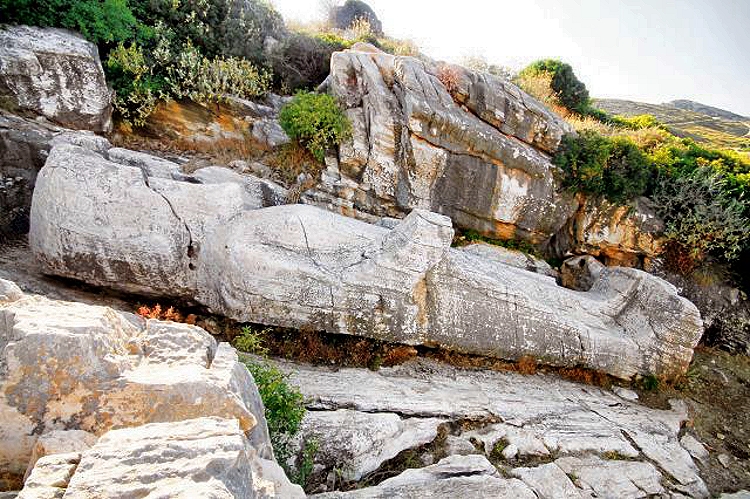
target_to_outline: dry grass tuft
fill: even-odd
[[[151,307],[144,305],[137,307],[136,314],[144,318],[184,323],[194,325],[196,321],[196,316],[193,314],[188,314],[187,316],[183,316],[177,309],[171,306],[165,309],[163,309],[159,303]]]
[[[537,370],[537,362],[534,357],[529,355],[525,355],[518,359],[516,366],[516,370],[520,373],[526,375],[531,375],[536,374]]]

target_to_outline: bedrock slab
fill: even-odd
[[[452,436],[471,441],[478,450],[484,449],[486,455],[452,456],[454,461],[475,466],[489,458],[508,476],[516,477],[539,497],[562,497],[585,498],[597,497],[630,498],[651,497],[657,494],[683,494],[692,497],[708,497],[708,492],[696,464],[680,442],[682,424],[689,419],[686,403],[674,399],[669,410],[654,409],[621,398],[607,390],[562,380],[552,375],[523,376],[517,373],[461,369],[419,358],[399,366],[372,371],[358,368],[333,369],[277,360],[277,364],[304,393],[309,408],[316,413],[335,412],[343,409],[375,415],[396,414],[403,418],[441,418],[452,425]],[[331,493],[321,497],[389,497],[400,496],[390,486],[392,481],[413,486],[400,497],[423,497],[436,490],[455,494],[461,488],[445,482],[439,487],[430,472],[444,469],[445,460],[436,465],[404,472],[399,479],[390,479],[371,489],[344,493]],[[499,442],[506,448],[516,446],[516,455],[499,457],[493,450]],[[353,428],[341,427],[331,431],[340,438],[362,433]],[[477,471],[462,473],[464,477],[493,474]],[[442,471],[437,474],[448,480],[451,473]],[[473,422],[471,430],[464,430],[466,420]]]
[[[204,417],[179,422],[159,423],[109,431],[100,438],[93,447],[80,453],[54,454],[40,459],[18,497],[25,499],[63,498],[68,499],[123,499],[136,497],[203,498],[226,499],[295,499],[304,498],[305,494],[299,486],[291,484],[277,464],[260,456],[257,451],[249,442],[237,419]]]
[[[23,476],[37,444],[51,440],[43,435],[58,430],[81,430],[99,436],[113,428],[137,426],[152,422],[179,421],[205,416],[218,416],[235,419],[262,457],[273,458],[261,400],[253,380],[245,367],[237,361],[236,351],[226,343],[219,343],[205,331],[195,326],[145,319],[105,307],[50,300],[41,296],[25,295],[7,281],[0,281],[0,421],[0,471]]]

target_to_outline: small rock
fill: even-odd
[[[720,440],[724,440],[725,439],[725,435],[721,433],[717,433],[716,436],[716,438]]]
[[[744,490],[743,490],[733,493],[723,494],[719,496],[719,499],[750,499],[750,491]]]
[[[519,452],[519,447],[514,444],[510,444],[504,448],[502,452],[502,456],[507,460],[512,460],[516,458]]]
[[[732,458],[729,455],[725,454],[721,454],[718,456],[718,460],[720,463],[724,468],[728,468],[732,462]]]
[[[617,396],[626,400],[632,401],[636,401],[640,398],[637,393],[631,390],[627,389],[623,387],[613,387],[613,391]]]
[[[590,254],[567,259],[561,266],[561,285],[567,288],[580,291],[586,291],[590,290],[593,284],[598,278],[605,266]]]
[[[690,434],[686,434],[680,439],[680,443],[690,454],[693,458],[699,461],[704,462],[708,458],[709,454],[705,447],[696,439]]]
[[[474,445],[468,440],[463,438],[450,435],[446,439],[446,451],[448,455],[466,455],[477,454],[478,452]]]

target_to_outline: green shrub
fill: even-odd
[[[270,87],[271,76],[267,71],[258,69],[248,60],[236,58],[225,58],[220,56],[210,60],[202,56],[191,43],[187,42],[173,63],[165,68],[171,95],[177,98],[188,98],[196,102],[216,102],[224,100],[229,95],[244,98],[252,98],[265,95]]]
[[[0,11],[3,15],[3,22],[23,24],[47,27],[59,27],[79,31],[85,38],[95,43],[115,43],[127,40],[134,34],[137,22],[128,5],[127,0],[0,0]]]
[[[623,202],[648,193],[654,172],[651,162],[635,143],[624,137],[607,138],[589,130],[585,130],[576,136],[569,135],[564,137],[553,161],[564,172],[563,185],[574,191],[603,196],[614,202]]]
[[[654,194],[657,210],[667,223],[665,235],[687,249],[694,260],[701,261],[709,252],[729,261],[736,259],[747,245],[750,238],[750,219],[746,204],[731,195],[727,175],[706,164],[688,173],[662,179]]]
[[[287,104],[281,109],[279,118],[280,124],[289,137],[298,141],[310,151],[318,161],[323,161],[326,151],[330,148],[339,144],[351,135],[351,124],[338,105],[335,99],[331,95],[305,92],[300,92]]]
[[[519,73],[519,77],[532,76],[545,72],[552,75],[551,87],[561,104],[570,111],[585,115],[590,106],[589,94],[584,83],[579,80],[574,73],[572,67],[568,64],[558,60],[548,59],[533,62]]]
[[[263,356],[268,355],[268,350],[265,346],[265,335],[267,334],[268,330],[257,331],[250,327],[247,326],[242,328],[241,332],[232,341],[233,346],[238,350],[242,352]]]
[[[273,448],[277,460],[289,475],[291,470],[287,469],[287,461],[291,456],[290,441],[299,432],[300,426],[306,412],[304,404],[304,399],[298,388],[288,383],[288,376],[264,359],[258,360],[245,356],[241,356],[242,361],[252,375],[265,408],[265,415]]]
[[[111,51],[105,63],[108,80],[114,89],[113,104],[115,109],[124,121],[140,126],[144,124],[146,119],[153,111],[157,105],[157,101],[165,96],[165,83],[163,78],[155,77],[146,61],[143,51],[137,44],[133,43],[126,47],[121,43]]]
[[[660,124],[653,115],[645,114],[630,117],[624,116],[613,116],[608,118],[610,122],[615,125],[633,130],[639,130],[661,126],[661,122]],[[589,111],[589,115],[597,114]]]

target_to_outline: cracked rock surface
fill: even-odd
[[[584,498],[601,497],[624,498],[659,497],[708,497],[708,491],[690,454],[680,443],[682,423],[689,419],[684,402],[674,400],[670,410],[653,409],[624,399],[602,389],[561,380],[551,375],[524,376],[516,373],[461,369],[422,359],[376,372],[357,368],[330,369],[277,360],[277,365],[291,376],[291,382],[299,386],[316,417],[328,410],[333,414],[343,409],[364,413],[362,417],[439,418],[446,422],[474,421],[471,430],[459,424],[451,427],[452,436],[473,442],[478,455],[448,456],[435,465],[409,470],[371,487],[349,492],[327,492],[319,497],[363,498],[378,497],[455,497],[464,490],[491,491],[501,497]],[[356,439],[356,429],[343,425],[318,428],[318,435],[337,440]],[[446,445],[441,451],[439,437],[434,442],[431,452],[446,452],[453,447]],[[517,446],[515,455],[498,455],[497,449]],[[327,453],[326,468],[334,467]],[[377,439],[370,439],[373,448],[378,447]],[[487,488],[474,490],[468,483]],[[340,462],[346,462],[346,454],[340,454]]]
[[[22,294],[11,282],[0,280],[0,421],[0,471],[23,476],[38,443],[51,442],[51,437],[38,441],[39,435],[61,429],[81,430],[99,436],[113,428],[137,426],[152,422],[179,421],[205,416],[218,416],[236,420],[260,455],[269,458],[273,456],[260,397],[250,374],[237,360],[237,352],[226,343],[218,343],[207,332],[195,326],[144,319],[104,307],[57,301],[38,296]],[[72,450],[81,447],[62,442]],[[53,449],[56,445],[43,445]]]
[[[703,328],[695,305],[677,295],[675,287],[643,271],[616,267],[603,269],[586,293],[564,289],[547,276],[505,264],[494,252],[450,248],[454,233],[449,217],[417,208],[391,229],[366,223],[307,205],[268,206],[276,201],[272,183],[219,168],[207,168],[187,177],[166,160],[102,145],[60,141],[53,147],[38,178],[31,209],[30,245],[45,272],[129,292],[189,300],[237,321],[354,335],[413,345],[439,346],[462,352],[509,359],[530,355],[547,364],[598,369],[625,379],[637,374],[672,377],[685,372]]]

